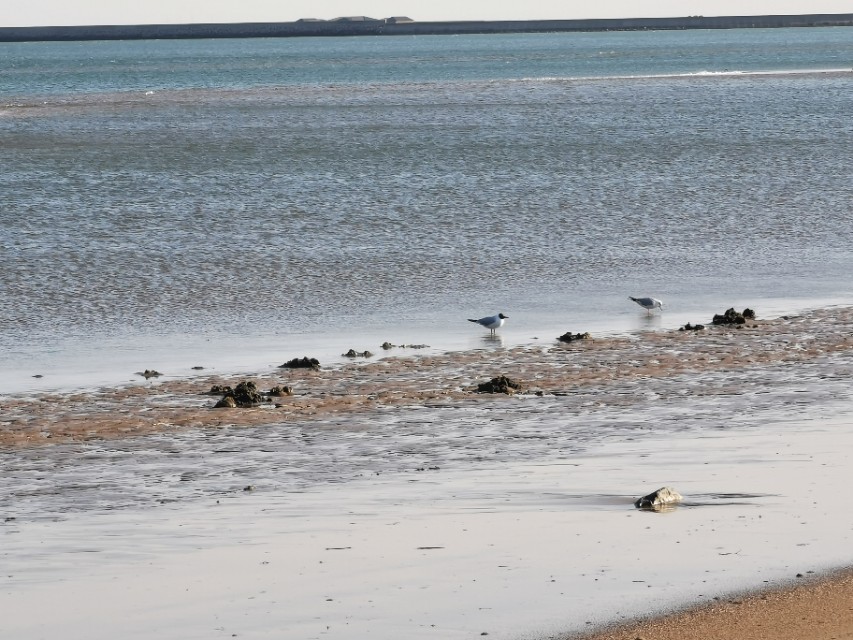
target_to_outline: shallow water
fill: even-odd
[[[667,302],[667,317],[696,322],[729,306],[754,306],[766,317],[853,298],[849,282],[851,182],[849,72],[827,72],[853,65],[849,28],[680,33],[487,36],[436,38],[267,41],[0,45],[17,62],[0,74],[5,85],[0,125],[4,148],[0,163],[0,297],[0,393],[121,382],[147,367],[185,373],[193,366],[242,371],[304,355],[336,357],[350,348],[375,350],[384,340],[458,350],[479,334],[464,320],[502,311],[511,318],[504,332],[513,342],[572,331],[631,330],[641,316],[627,295],[653,295]],[[68,84],[52,87],[43,80],[55,75]]]

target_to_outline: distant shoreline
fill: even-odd
[[[293,37],[428,35],[490,34],[509,33],[671,30],[853,26],[853,13],[841,14],[778,15],[744,16],[604,19],[566,20],[420,22],[397,18],[375,19],[362,17],[331,20],[301,20],[296,22],[123,25],[0,27],[0,42],[68,41],[113,40]]]

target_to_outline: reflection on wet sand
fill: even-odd
[[[249,409],[213,409],[220,396],[206,395],[213,385],[234,385],[244,378],[204,377],[177,380],[159,379],[121,388],[65,394],[44,394],[2,399],[1,461],[8,474],[0,483],[0,507],[14,503],[18,512],[43,513],[89,508],[95,504],[126,505],[155,500],[170,501],[200,494],[233,491],[255,482],[290,489],[355,478],[362,474],[435,468],[467,461],[525,460],[571,454],[612,438],[629,440],[648,432],[676,433],[698,428],[708,433],[745,426],[756,413],[795,415],[849,394],[847,380],[853,366],[853,309],[825,309],[796,317],[750,323],[742,329],[712,327],[703,331],[654,331],[508,349],[476,349],[465,352],[392,358],[347,364],[337,368],[266,371],[252,378],[261,391],[280,385],[292,387],[295,393]],[[475,393],[478,384],[503,374],[523,383],[524,391],[511,395]],[[127,477],[127,469],[144,459],[152,474]],[[162,476],[187,478],[177,486],[156,483]],[[22,484],[13,478],[16,471],[31,478]]]
[[[830,360],[853,352],[853,309],[821,309],[800,316],[754,322],[734,328],[710,326],[702,331],[643,331],[623,336],[600,336],[567,344],[552,342],[508,349],[475,349],[463,352],[380,359],[318,370],[268,370],[249,377],[202,376],[190,379],[155,379],[124,387],[64,394],[36,394],[2,399],[1,445],[19,447],[205,428],[327,422],[341,423],[398,407],[427,409],[442,406],[473,409],[521,401],[472,393],[477,384],[503,374],[525,383],[525,411],[546,416],[552,411],[575,412],[642,405],[653,399],[664,406],[667,398],[689,396],[696,398],[722,394],[749,397],[753,403],[762,379],[787,379],[793,364],[801,364],[798,375],[806,375],[818,368],[827,384],[848,372],[847,362]],[[278,385],[291,387],[294,395],[249,409],[212,409],[218,398],[206,394],[215,385],[234,385],[250,377],[262,391]]]
[[[337,368],[262,371],[252,379],[260,389],[289,385],[295,393],[249,409],[212,409],[218,397],[205,394],[213,384],[235,385],[242,377],[159,378],[118,389],[3,398],[0,501],[4,625],[26,640],[61,634],[93,638],[129,637],[128,624],[145,637],[209,637],[211,602],[216,601],[217,626],[231,634],[294,638],[469,638],[486,633],[495,638],[541,637],[637,615],[674,604],[709,601],[715,594],[839,565],[849,557],[851,517],[834,490],[849,476],[853,309],[825,309],[794,317],[698,331],[650,331],[549,344],[353,362]],[[664,513],[634,509],[636,498],[668,485],[685,497],[677,509]],[[476,385],[502,374],[524,382],[523,393],[475,394]],[[54,603],[50,619],[32,627],[45,602]],[[95,612],[109,595],[111,615]]]

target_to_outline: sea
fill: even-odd
[[[852,299],[853,223],[853,28],[771,29],[389,37],[0,43],[0,393],[125,383],[143,369],[190,376],[193,365],[221,371],[258,369],[301,355],[334,362],[349,348],[374,351],[385,341],[449,350],[475,347],[482,334],[465,320],[503,312],[510,318],[501,333],[509,345],[576,331],[630,331],[647,320],[628,295],[663,298],[665,325],[703,321],[731,306],[752,306],[765,316]]]
[[[853,429],[849,331],[853,321],[853,28],[814,28],[327,38],[0,43],[0,435],[21,438],[0,451],[0,636],[13,638],[294,638],[552,638],[849,564],[853,512],[844,494]],[[304,356],[318,358],[322,371],[286,375],[297,396],[262,408],[219,413],[193,380],[252,376],[268,382],[282,362]],[[541,393],[480,397],[463,389],[492,371],[529,376]],[[754,309],[758,320],[744,331],[676,332],[684,323],[706,323],[730,307]],[[685,505],[669,513],[639,513],[632,500],[666,483],[685,494]],[[151,412],[164,420],[143,437],[120,435]],[[499,313],[509,316],[496,335],[466,320]],[[558,346],[556,337],[589,331],[593,346]],[[332,400],[340,404],[316,417],[289,409]],[[390,386],[424,380],[424,394],[383,389],[383,370]],[[628,296],[655,296],[665,305],[650,315]],[[85,430],[115,420],[113,438]],[[354,362],[342,355],[350,349],[377,354]]]

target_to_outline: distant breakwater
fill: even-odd
[[[710,29],[814,27],[825,26],[853,26],[853,13],[841,14],[775,15],[753,16],[650,18],[568,20],[422,22],[393,19],[372,19],[302,20],[294,22],[127,25],[19,27],[0,27],[0,42],[111,40],[231,38],[407,35],[436,35],[559,32]]]

